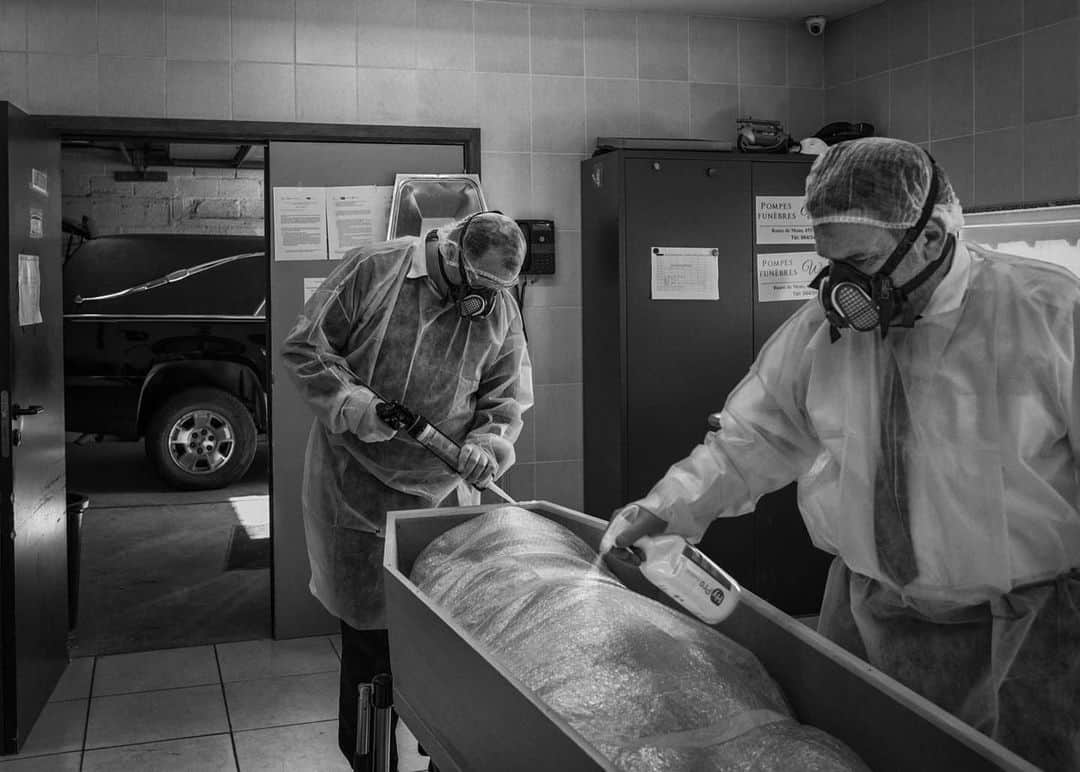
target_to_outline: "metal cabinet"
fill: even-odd
[[[616,506],[644,495],[672,463],[685,456],[705,435],[707,415],[720,410],[733,387],[742,379],[763,343],[800,302],[759,302],[756,293],[756,254],[810,249],[806,246],[755,245],[755,196],[800,196],[811,159],[803,156],[756,156],[733,153],[617,150],[581,162],[585,507],[590,514],[608,516]],[[716,520],[702,541],[703,549],[754,591],[793,615],[818,612],[829,556],[812,547],[795,503],[794,485],[762,498],[753,516]],[[701,247],[717,249],[720,300],[659,301],[651,300],[651,249],[658,247]]]

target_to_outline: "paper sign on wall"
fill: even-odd
[[[29,236],[36,239],[44,237],[44,212],[40,209],[31,208],[29,218]]]
[[[829,261],[813,252],[805,252],[757,254],[757,272],[758,302],[795,301],[807,300],[816,296],[816,290],[809,287],[809,283]]]
[[[40,310],[40,280],[39,257],[35,255],[19,254],[18,273],[18,309],[20,326],[25,326],[42,323],[43,319]]]
[[[757,196],[755,208],[756,212],[756,244],[814,244],[814,236],[811,221],[805,209],[805,196]]]
[[[325,281],[325,277],[304,277],[303,282],[303,302],[305,306],[308,301],[321,285]]]
[[[718,249],[685,247],[651,247],[651,300],[719,300],[718,275]]]
[[[328,248],[326,206],[326,189],[309,187],[273,187],[273,209],[274,251],[275,260],[328,260]]]
[[[372,186],[333,187],[327,188],[326,204],[329,233],[329,253],[331,259],[340,259],[353,248],[385,239],[393,190],[393,186]]]

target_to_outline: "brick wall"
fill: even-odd
[[[155,170],[168,172],[168,180],[164,182],[121,182],[114,179],[114,171],[130,171],[131,167],[119,159],[112,159],[99,151],[65,150],[62,160],[62,198],[63,218],[78,223],[84,215],[88,217],[91,232],[96,235],[128,233],[165,233],[262,235],[264,231],[263,170],[168,167],[150,167]]]

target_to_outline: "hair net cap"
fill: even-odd
[[[466,254],[467,268],[474,278],[478,278],[496,286],[511,286],[515,284],[524,258],[526,247],[524,236],[515,220],[499,212],[485,212],[472,220],[466,233],[461,233],[467,218],[443,226],[438,229],[438,237],[441,243],[450,247],[444,253],[451,263],[456,264],[458,260],[458,239]]]
[[[814,226],[831,223],[865,224],[890,229],[905,229],[917,224],[929,191],[932,173],[937,173],[938,191],[933,212],[944,220],[947,232],[957,232],[963,223],[962,207],[945,173],[919,146],[902,140],[874,137],[845,142],[832,146],[814,162],[806,182],[806,207]]]

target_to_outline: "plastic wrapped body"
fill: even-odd
[[[519,508],[505,507],[475,518],[441,535],[418,557],[412,572],[412,581],[491,651],[496,659],[621,770],[866,770],[855,754],[831,736],[796,721],[782,693],[753,654],[712,628],[629,590],[597,562],[597,554],[574,534],[549,520]]]

